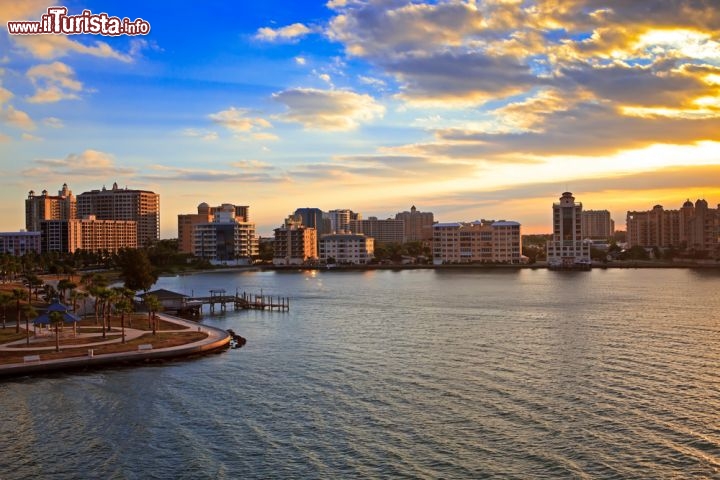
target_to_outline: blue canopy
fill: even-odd
[[[42,314],[33,320],[33,324],[38,325],[45,325],[51,323],[50,318],[50,312],[59,312],[63,314],[63,323],[70,323],[79,322],[80,318],[73,314],[68,312],[69,309],[70,308],[60,303],[56,298],[47,309],[46,313]]]
[[[38,325],[43,325],[51,323],[49,313],[44,313],[33,320],[33,324]],[[80,318],[75,315],[68,312],[63,312],[63,323],[70,323],[79,322]]]

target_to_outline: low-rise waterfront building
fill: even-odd
[[[320,241],[320,261],[327,263],[362,265],[369,263],[374,256],[374,238],[361,234],[330,234],[322,237]]]
[[[495,221],[481,220],[467,223],[456,222],[450,223],[437,223],[433,225],[433,261],[435,265],[462,263],[503,263],[518,264],[522,262],[521,231],[520,223],[512,221]]]
[[[0,253],[16,256],[22,256],[28,253],[41,253],[41,231],[35,231],[29,232],[25,231],[18,232],[0,232]]]

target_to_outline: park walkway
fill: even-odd
[[[37,360],[21,363],[0,365],[0,376],[19,375],[75,368],[103,366],[133,362],[165,359],[200,354],[226,347],[230,342],[231,336],[224,330],[175,317],[165,314],[157,314],[160,319],[183,327],[173,330],[162,330],[162,333],[196,331],[207,334],[206,338],[194,342],[170,347],[158,348],[152,348],[149,340],[149,348],[145,348],[134,351],[111,353],[95,355],[91,347],[122,342],[121,337],[102,340],[101,334],[95,333],[79,333],[74,337],[66,338],[88,339],[97,336],[101,341],[88,343],[82,342],[75,346],[65,344],[61,348],[88,348],[88,356],[83,356],[52,360]],[[23,345],[27,342],[25,338],[0,347],[0,351],[24,352],[31,351],[35,353],[39,350],[46,351],[54,351],[56,346],[38,347],[32,347],[32,338],[30,347],[12,347],[8,345]],[[148,333],[143,330],[133,329],[126,327],[126,342]],[[39,341],[54,339],[54,335],[42,336]],[[117,328],[113,332],[118,333]]]

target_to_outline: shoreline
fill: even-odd
[[[172,273],[162,273],[160,277],[168,277],[209,273],[253,271],[275,271],[282,272],[305,271],[320,271],[324,272],[343,271],[365,271],[388,270],[394,271],[407,270],[519,270],[528,269],[532,270],[549,269],[545,262],[539,262],[534,264],[455,264],[441,265],[425,264],[419,265],[415,264],[399,265],[337,265],[332,267],[312,265],[258,265],[223,267],[211,269],[204,269]],[[619,261],[606,263],[592,263],[592,269],[685,269],[720,270],[720,262],[709,263],[650,261]]]
[[[231,337],[228,332],[216,327],[198,323],[162,313],[157,313],[161,319],[205,332],[209,335],[204,339],[186,344],[163,348],[114,353],[110,353],[51,360],[38,360],[30,362],[0,365],[0,379],[29,375],[113,367],[165,361],[177,358],[188,358],[218,352],[225,349],[230,343]],[[81,346],[68,348],[85,348]]]

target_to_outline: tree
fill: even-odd
[[[77,288],[77,284],[67,279],[60,279],[57,285],[57,288],[61,294],[62,301],[65,302],[66,300],[66,290],[71,290],[72,291]]]
[[[115,302],[114,303],[115,311],[121,315],[122,343],[125,343],[125,313],[131,313],[134,309],[132,298],[134,295],[134,291],[128,289],[123,287],[114,287],[113,289]]]
[[[16,333],[20,332],[19,324],[20,326],[20,316],[21,312],[20,307],[20,301],[24,298],[25,294],[23,290],[18,288],[14,288],[12,292],[12,298],[16,303],[16,312],[17,316],[16,321]]]
[[[37,317],[37,312],[34,307],[30,304],[25,304],[27,305],[23,305],[22,310],[23,315],[26,321],[26,345],[29,345],[30,330],[29,325],[29,321],[30,317]]]
[[[62,323],[64,318],[63,317],[63,313],[58,311],[50,311],[49,316],[50,324],[55,327],[56,347],[56,352],[59,352],[59,327]]]
[[[102,334],[103,338],[106,338],[106,324],[109,331],[109,321],[108,317],[110,312],[110,303],[113,296],[113,291],[107,288],[103,287],[98,290],[98,296],[102,306]]]
[[[118,251],[118,265],[121,270],[121,276],[124,281],[125,287],[135,291],[142,290],[147,292],[158,279],[158,275],[149,260],[147,253],[143,250],[126,248]]]
[[[148,310],[148,322],[152,325],[153,335],[156,334],[157,327],[156,323],[156,312],[161,311],[162,309],[162,304],[156,296],[152,295],[145,295],[144,301]]]
[[[9,294],[4,292],[0,292],[0,306],[3,310],[2,327],[4,330],[6,327],[6,320],[7,308],[13,301],[13,297]]]

